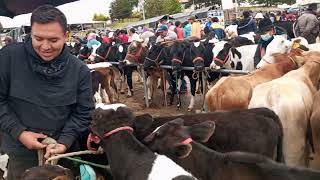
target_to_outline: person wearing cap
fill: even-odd
[[[252,17],[251,16],[250,12],[248,11],[244,11],[243,14],[243,18],[239,23],[237,31],[238,29],[238,35],[240,35],[247,34],[251,32],[255,32],[257,31],[257,27],[255,19]]]
[[[158,36],[156,40],[156,43],[161,42],[168,41],[172,41],[177,39],[177,34],[173,31],[168,31],[168,27],[166,25],[162,25],[157,29],[156,33]]]
[[[191,16],[188,20],[191,25],[191,37],[195,37],[199,39],[201,39],[201,25],[199,21],[197,21],[195,16]]]
[[[256,52],[254,56],[254,68],[257,65],[265,54],[266,53],[266,49],[270,42],[274,39],[274,35],[276,34],[276,30],[272,22],[269,18],[265,18],[259,21],[258,28],[259,28],[257,32],[258,33],[261,35],[259,40],[258,42],[258,46]]]
[[[92,32],[88,34],[87,39],[87,47],[91,49],[92,48],[94,47],[92,46],[100,46],[101,44],[96,38],[96,34]]]
[[[307,11],[302,15],[299,17],[296,23],[295,30],[296,36],[298,37],[300,36],[306,38],[309,44],[316,43],[316,39],[319,33],[319,22],[315,14],[314,15],[314,10],[310,7],[308,7]]]

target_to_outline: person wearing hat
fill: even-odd
[[[299,17],[296,23],[295,30],[295,32],[297,37],[301,36],[307,39],[307,40],[309,44],[316,43],[316,39],[319,33],[319,22],[314,12],[314,9],[310,6],[304,14]]]
[[[191,37],[195,37],[199,39],[201,39],[201,26],[200,22],[197,21],[195,16],[191,16],[188,20],[191,25]]]
[[[259,12],[259,14],[258,12],[255,16],[256,23],[257,22],[258,24],[261,19],[265,19],[264,18],[263,14]]]
[[[156,33],[158,36],[156,40],[156,43],[161,42],[168,41],[172,41],[177,39],[177,34],[173,31],[168,31],[168,27],[166,25],[162,25],[157,29]]]
[[[259,21],[258,28],[259,28],[257,32],[258,33],[260,34],[260,38],[258,42],[258,46],[256,52],[254,56],[254,66],[255,68],[265,54],[266,53],[266,49],[270,42],[274,39],[274,35],[276,34],[276,30],[272,22],[269,18],[265,18]]]
[[[101,44],[96,38],[96,34],[92,32],[88,34],[87,39],[87,47],[90,48],[91,48],[96,45],[96,46],[100,46]]]
[[[257,28],[256,22],[254,18],[252,17],[251,16],[250,12],[248,11],[244,11],[243,14],[243,18],[239,23],[237,31],[238,29],[238,35],[247,34],[251,32],[256,32]]]

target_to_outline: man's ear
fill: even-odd
[[[235,48],[231,48],[231,51],[232,53],[234,59],[236,54],[240,60],[242,56],[242,54]]]
[[[208,141],[213,134],[215,129],[215,123],[212,121],[207,121],[205,122],[193,125],[189,127],[188,126],[188,130],[190,134],[192,139],[196,141],[203,142],[203,143]]]
[[[192,148],[191,144],[182,144],[182,143],[174,147],[174,155],[177,157],[183,159],[181,158],[186,158],[191,153],[192,149]]]

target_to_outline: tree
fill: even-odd
[[[110,17],[108,16],[106,16],[102,14],[94,14],[93,20],[96,21],[106,21],[110,20]]]
[[[186,4],[186,8],[188,8],[192,5],[194,4],[196,9],[203,8],[203,7],[207,7],[215,5],[221,5],[221,0],[188,0],[190,1]]]
[[[111,2],[110,11],[110,15],[111,19],[120,19],[129,18],[131,16],[133,7],[136,3],[137,5],[137,0],[129,1],[131,0],[115,0]]]
[[[250,3],[255,4],[263,4],[267,6],[277,5],[280,4],[285,4],[283,3],[289,4],[293,4],[297,1],[293,0],[249,0]]]
[[[172,14],[179,13],[183,10],[182,9],[181,5],[178,0],[145,0],[145,9],[146,17],[149,18],[166,14]]]

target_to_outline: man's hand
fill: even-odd
[[[27,148],[31,150],[34,149],[42,149],[46,147],[47,146],[43,144],[38,141],[39,138],[46,138],[47,136],[41,133],[36,133],[28,131],[24,131],[20,134],[19,139],[19,141],[27,147]]]
[[[65,145],[61,144],[49,144],[46,148],[46,154],[44,155],[45,159],[47,159],[51,157],[52,155],[65,153],[67,149]]]

